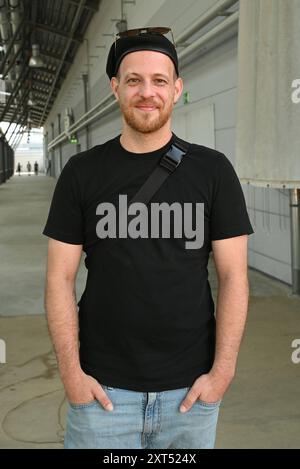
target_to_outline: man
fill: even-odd
[[[111,46],[106,69],[113,92],[119,104],[123,122],[122,134],[106,142],[71,157],[63,169],[56,185],[46,226],[43,232],[49,237],[47,280],[45,302],[49,327],[57,356],[60,374],[69,401],[65,448],[213,448],[220,402],[234,376],[238,352],[246,318],[248,301],[247,256],[247,235],[253,233],[240,184],[232,165],[223,154],[203,146],[191,144],[181,163],[156,192],[148,206],[155,207],[158,203],[168,207],[175,203],[185,208],[185,204],[204,204],[204,239],[200,248],[186,249],[186,236],[121,236],[108,218],[107,223],[111,230],[106,239],[100,239],[99,226],[103,221],[104,209],[117,208],[120,195],[131,200],[153,171],[176,137],[171,130],[171,116],[174,105],[182,95],[183,83],[178,74],[178,61],[175,47],[164,35],[142,30],[137,34],[123,35]],[[87,284],[79,303],[79,322],[74,291],[76,275],[83,249],[86,254]],[[219,284],[216,320],[214,314],[214,305],[207,276],[207,263],[212,250]],[[114,236],[119,238],[109,250],[108,244]],[[195,224],[195,213],[188,218]],[[175,216],[169,227],[175,224]]]

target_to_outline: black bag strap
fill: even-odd
[[[161,158],[158,164],[142,186],[127,204],[129,205],[135,202],[142,202],[146,205],[152,198],[164,182],[177,168],[188,151],[190,144],[180,139],[173,133],[173,139],[169,149]],[[117,242],[120,238],[103,238],[105,239],[100,239],[92,245],[90,245],[86,252],[85,264],[88,269],[88,258],[94,245],[99,244],[104,250],[104,247],[109,248]]]
[[[135,195],[129,202],[129,204],[136,202],[142,202],[146,205],[148,203],[170,174],[174,172],[181,162],[183,157],[187,152],[190,145],[186,142],[180,140],[174,135],[173,141],[167,153],[163,155],[158,164],[143,185]]]

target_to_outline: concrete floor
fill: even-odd
[[[47,244],[47,238],[40,234],[44,226],[55,181],[48,176],[15,176],[0,187],[0,271],[1,275],[0,294],[0,338],[6,341],[6,364],[0,364],[0,448],[62,448],[66,411],[66,404],[63,390],[58,376],[55,358],[49,338],[43,308],[43,300]],[[249,268],[249,276],[251,292],[247,327],[240,354],[237,375],[221,406],[216,448],[300,448],[300,395],[299,390],[300,364],[293,364],[291,360],[293,338],[300,338],[300,299],[290,295],[290,287]],[[83,261],[77,279],[77,298],[83,290],[86,276]],[[213,265],[209,264],[210,281],[216,299],[216,279]]]

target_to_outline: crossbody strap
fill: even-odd
[[[143,185],[135,195],[130,201],[129,204],[136,202],[142,202],[146,205],[148,203],[170,174],[174,172],[181,162],[183,157],[188,152],[189,144],[185,142],[178,139],[178,137],[174,136],[173,142],[170,147],[166,154],[163,155],[158,164]]]
[[[129,205],[135,202],[142,202],[146,205],[152,198],[164,182],[178,167],[189,148],[189,143],[186,142],[180,139],[173,133],[173,140],[171,145],[167,152],[160,159],[158,164],[142,186],[127,204]],[[90,245],[86,252],[85,264],[88,269],[88,259],[95,245],[99,245],[102,249],[110,249],[120,238],[108,238],[100,239],[100,238],[92,245]]]

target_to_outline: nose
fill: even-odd
[[[153,86],[150,81],[145,81],[143,82],[142,82],[139,88],[139,95],[145,99],[148,99],[154,96],[155,96],[155,91]]]

